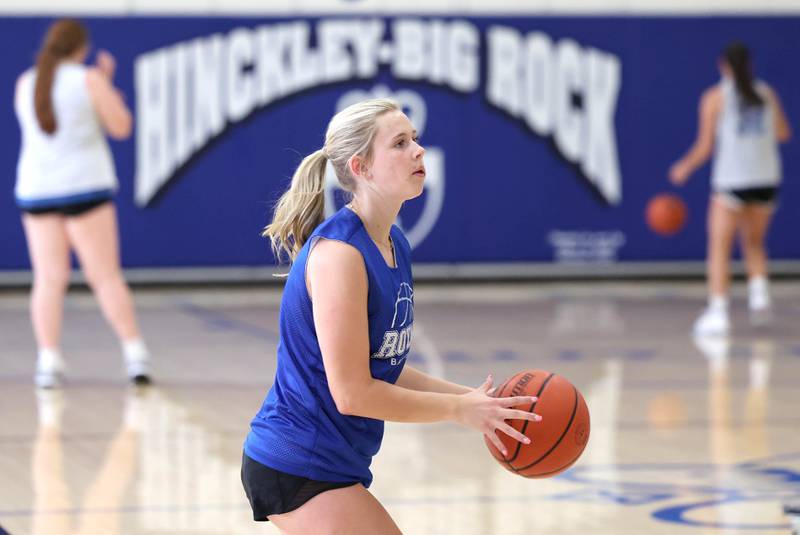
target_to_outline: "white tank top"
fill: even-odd
[[[715,191],[777,186],[780,182],[782,173],[780,157],[775,132],[775,110],[773,105],[767,98],[767,85],[761,81],[755,81],[755,89],[765,102],[762,106],[752,106],[742,109],[739,104],[739,98],[733,81],[725,76],[720,83],[722,91],[722,110],[716,126],[716,148],[712,168],[712,186]]]
[[[35,68],[30,69],[22,75],[15,98],[15,109],[21,130],[22,138],[20,155],[18,161],[15,194],[18,205],[23,208],[48,207],[93,200],[108,194],[117,188],[117,180],[110,150],[104,133],[89,96],[87,85],[87,67],[81,64],[65,62],[57,65],[52,90],[52,100],[57,129],[51,136],[42,130],[36,117],[34,105]]]

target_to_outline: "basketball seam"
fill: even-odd
[[[523,443],[517,441],[517,443],[514,455],[509,459],[506,462],[512,470],[516,470],[511,464],[517,457],[519,453]],[[536,395],[537,398],[540,397],[544,389],[549,382],[556,374],[551,373],[542,383]],[[530,421],[526,419],[520,432],[524,435]],[[534,401],[531,406],[528,410],[528,412],[532,412],[538,402],[538,399],[535,403]]]
[[[580,457],[585,449],[585,444],[584,446],[571,461],[567,464],[555,470],[549,472],[536,474],[536,477],[545,477],[551,474],[557,473],[565,470],[571,467]],[[526,478],[527,476],[522,475]]]
[[[519,472],[525,470],[534,466],[543,460],[559,445],[570,429],[575,417],[579,403],[579,395],[576,387],[572,386],[575,393],[575,400],[573,410],[567,425],[559,438],[552,447],[538,459],[532,463],[526,466],[518,468],[511,466],[511,467],[515,472]]]

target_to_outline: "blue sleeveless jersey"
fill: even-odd
[[[373,479],[369,467],[382,442],[384,421],[363,417],[342,415],[337,409],[329,389],[313,321],[312,304],[306,288],[305,275],[308,254],[318,238],[338,240],[354,246],[364,258],[368,280],[369,364],[372,378],[395,383],[408,356],[413,320],[413,292],[409,245],[399,228],[393,226],[390,233],[394,247],[396,268],[389,267],[357,215],[346,206],[316,228],[294,261],[286,282],[280,309],[280,334],[275,381],[258,413],[251,423],[251,429],[244,445],[245,453],[256,461],[280,471],[320,481],[359,481],[368,487]]]

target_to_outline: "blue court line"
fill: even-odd
[[[637,391],[642,390],[650,390],[655,388],[687,391],[708,389],[708,379],[688,380],[678,380],[667,379],[663,380],[644,380],[624,382],[621,390],[628,391],[633,390]],[[797,381],[788,379],[784,380],[779,380],[770,380],[766,387],[767,390],[797,390]],[[746,390],[750,387],[745,378],[744,380],[730,381],[728,388],[732,391]]]
[[[272,385],[263,381],[256,382],[177,380],[178,379],[163,380],[156,374],[154,378],[154,387],[162,387],[166,389],[229,389],[250,388],[267,389]],[[624,382],[622,389],[633,391],[660,389],[678,391],[699,391],[708,389],[708,379],[688,380],[679,380],[665,379],[663,380],[643,380]],[[105,379],[87,379],[67,377],[64,390],[68,392],[70,388],[97,387],[118,388],[122,390],[130,387],[128,381],[122,377]],[[32,375],[0,375],[0,385],[24,385],[33,387]],[[766,390],[777,391],[789,390],[796,391],[798,387],[796,380],[788,379],[770,379]],[[745,379],[731,381],[728,387],[731,392],[745,391],[750,387]],[[409,359],[418,362],[426,358],[422,352],[412,350]],[[263,335],[261,339],[268,339],[267,335]],[[476,359],[475,363],[481,362]]]
[[[193,389],[231,389],[252,388],[263,389],[271,387],[271,383],[263,381],[256,382],[234,381],[229,382],[175,379],[165,380],[160,378],[156,368],[154,380],[154,385],[139,388],[161,388],[170,390]],[[122,392],[132,388],[130,383],[125,377],[113,378],[101,378],[91,379],[67,376],[61,390],[68,393],[73,389],[79,389],[88,387],[97,388],[106,388]],[[0,384],[29,386],[33,391],[34,387],[31,375],[5,376],[0,376]]]
[[[118,430],[106,432],[80,433],[74,434],[65,433],[58,436],[62,442],[80,442],[107,441],[118,434]],[[12,435],[0,436],[0,445],[6,444],[23,443],[31,443],[37,439],[37,434],[28,434],[26,435],[20,434],[18,435]]]
[[[681,424],[664,427],[658,427],[648,422],[644,421],[618,422],[614,429],[621,431],[636,431],[652,429],[662,432],[673,432],[690,429],[706,429],[709,425],[711,420],[691,420]],[[65,432],[60,435],[60,439],[64,442],[82,442],[105,441],[110,439],[118,434],[118,428],[107,432],[77,433]],[[800,427],[800,416],[792,417],[769,419],[764,420],[764,426],[769,428]],[[0,435],[0,444],[28,443],[36,440],[37,434],[22,434]],[[731,431],[739,430],[750,424],[742,420],[732,420],[728,428]],[[242,433],[241,428],[227,430],[223,429],[215,429],[214,433],[220,435],[234,435]],[[158,436],[169,438],[171,434],[162,434]]]
[[[72,516],[84,514],[107,514],[112,513],[125,514],[162,512],[166,513],[190,511],[205,511],[214,510],[219,511],[240,510],[249,510],[249,505],[243,495],[241,503],[233,504],[164,505],[87,508],[76,507],[72,508],[38,510],[34,509],[0,509],[0,517],[25,517],[37,515],[58,516],[68,515]],[[527,502],[532,500],[532,497],[518,495],[501,497],[489,495],[479,495],[475,496],[465,496],[448,498],[434,497],[406,498],[383,498],[382,503],[393,506],[441,505],[471,503]]]
[[[744,501],[735,497],[719,500],[711,500],[696,503],[679,505],[659,510],[650,515],[655,519],[688,527],[703,527],[708,529],[754,531],[762,532],[767,531],[784,531],[791,529],[790,523],[782,524],[754,524],[728,523],[717,521],[703,521],[686,518],[686,514],[698,509],[703,509],[709,507],[717,507],[730,504],[742,503]]]
[[[706,508],[756,502],[783,503],[800,497],[800,475],[792,466],[776,467],[771,465],[777,460],[797,460],[800,454],[790,453],[724,465],[716,465],[708,463],[645,463],[577,466],[563,475],[564,480],[585,485],[584,496],[595,503],[616,503],[620,505],[646,505],[657,508],[650,514],[653,519],[686,527],[704,527],[710,529],[752,531],[762,533],[766,531],[784,531],[790,528],[788,524],[759,524],[755,518],[752,523],[696,520],[687,515]],[[662,482],[651,482],[655,473],[669,474],[672,478],[679,479],[682,483]],[[580,501],[581,491],[571,491],[554,498],[573,502]],[[731,475],[738,474],[745,478],[741,482],[723,487],[716,484],[717,480],[732,482]],[[607,473],[613,474],[613,480],[606,481]],[[764,484],[753,486],[753,478]],[[680,499],[683,503],[675,504],[674,499]]]
[[[228,314],[192,303],[183,301],[176,301],[175,306],[180,312],[198,319],[207,326],[222,331],[230,331],[242,333],[260,339],[277,343],[279,339],[278,334],[271,330],[257,325],[253,325],[228,315]]]
[[[710,419],[691,419],[678,424],[661,426],[645,421],[641,421],[617,422],[615,429],[623,431],[637,430],[641,430],[653,428],[659,431],[671,431],[691,429],[701,429],[708,428],[712,422]],[[765,419],[761,422],[765,428],[770,428],[793,427],[800,425],[800,416],[792,416],[794,417],[770,418]],[[728,430],[739,430],[746,426],[753,426],[752,422],[748,422],[744,420],[744,416],[737,418],[731,418],[726,422]]]
[[[66,443],[106,442],[117,436],[120,430],[116,429],[108,432],[78,433],[63,433],[59,435],[59,440]],[[0,436],[0,446],[7,444],[29,443],[34,442],[37,438],[37,434],[22,435],[14,435]],[[241,435],[243,440],[247,432],[247,429],[238,428],[236,429],[224,430],[214,429],[214,435],[230,436]],[[177,431],[173,433],[159,433],[158,437],[169,439],[179,436],[180,432]],[[140,435],[145,433],[140,431]]]
[[[212,510],[224,511],[235,510],[250,510],[249,504],[243,496],[242,502],[237,504],[215,504],[177,505],[129,506],[89,508],[71,508],[38,510],[34,509],[10,509],[6,510],[0,509],[0,517],[52,516],[73,516],[87,514],[107,514],[111,513],[124,514],[129,514],[147,512],[166,512],[199,511],[206,512]]]
[[[60,516],[65,515],[73,516],[91,514],[105,514],[114,513],[118,514],[157,513],[172,513],[188,511],[215,511],[250,510],[244,498],[241,502],[234,504],[165,505],[109,507],[99,508],[76,508],[47,510],[21,509],[0,510],[0,517]],[[766,530],[784,530],[789,528],[788,524],[765,525],[761,524],[726,524],[698,522],[683,517],[684,513],[702,507],[724,505],[730,501],[742,501],[740,497],[730,496],[721,499],[704,501],[670,507],[654,511],[651,516],[654,520],[689,527],[705,527],[713,529]],[[507,496],[485,495],[470,496],[401,498],[383,497],[381,501],[389,507],[425,506],[504,503],[534,503],[537,499],[529,495],[511,495]],[[629,503],[636,506],[641,504]]]
[[[567,481],[592,487],[602,487],[608,484],[620,489],[648,489],[660,492],[682,492],[708,494],[718,494],[723,493],[739,495],[743,492],[736,483],[731,487],[722,487],[716,483],[709,483],[708,480],[716,480],[720,470],[730,474],[737,473],[751,477],[769,478],[771,482],[765,489],[756,489],[751,486],[746,490],[761,493],[766,492],[776,496],[794,495],[800,492],[798,473],[790,467],[778,467],[772,466],[776,461],[782,459],[797,461],[800,454],[793,453],[781,456],[760,458],[731,464],[670,462],[664,463],[653,462],[647,463],[621,463],[601,465],[588,464],[574,467],[559,477]],[[669,474],[673,478],[680,474],[681,483],[676,483],[669,481],[651,481],[655,473]],[[639,479],[629,479],[631,475],[649,478],[650,482]],[[613,481],[606,480],[609,474],[613,476]]]

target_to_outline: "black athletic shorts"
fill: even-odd
[[[719,192],[727,202],[735,207],[740,207],[744,205],[763,205],[770,206],[776,203],[778,195],[778,187],[759,187],[757,188],[752,188],[728,190],[723,190]]]
[[[243,454],[241,473],[241,477],[245,492],[250,503],[255,521],[268,521],[269,515],[286,513],[295,510],[320,493],[330,490],[352,486],[359,482],[321,482],[285,473],[266,466]]]
[[[104,204],[111,201],[111,197],[70,204],[57,206],[34,208],[22,208],[21,210],[25,213],[33,215],[54,214],[59,214],[70,217],[78,216]]]

